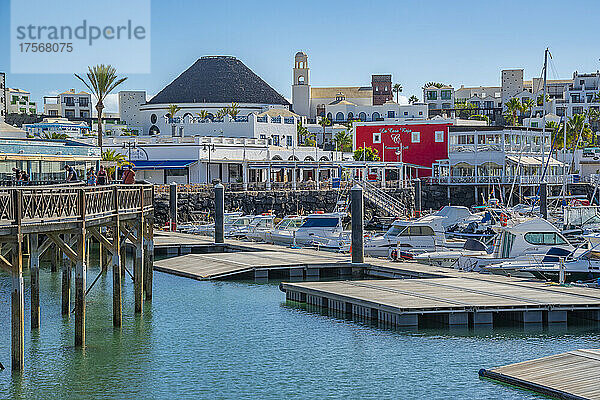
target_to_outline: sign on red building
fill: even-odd
[[[370,147],[377,150],[381,161],[395,162],[399,161],[431,168],[433,163],[439,160],[448,158],[448,127],[453,124],[446,122],[429,123],[422,121],[418,123],[390,124],[378,123],[356,123],[355,128],[354,149],[365,147]],[[419,169],[419,176],[431,176],[431,169]]]

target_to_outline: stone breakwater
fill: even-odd
[[[316,211],[330,212],[334,210],[339,196],[339,190],[302,190],[296,191],[282,190],[280,191],[225,192],[225,210],[230,211],[240,211],[245,214],[254,215],[271,211],[278,217],[294,214],[305,214]],[[178,218],[180,222],[203,220],[208,214],[213,215],[214,205],[214,192],[197,192],[195,193],[178,193]],[[156,195],[154,203],[155,209],[155,219],[157,224],[164,224],[169,219],[169,194],[162,193]],[[401,201],[409,210],[413,210],[413,189],[390,189],[386,192]],[[385,214],[365,198],[365,217],[370,218],[374,216],[381,216]]]

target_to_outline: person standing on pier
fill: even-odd
[[[135,182],[135,172],[134,172],[131,164],[129,164],[122,177],[122,183],[125,184],[134,184]]]
[[[87,183],[89,186],[93,186],[96,185],[97,177],[93,167],[91,167],[88,171],[87,179]]]
[[[66,180],[68,183],[72,182],[76,182],[79,180],[77,174],[76,170],[72,167],[67,164],[64,168],[67,173],[67,177]]]
[[[96,178],[96,184],[99,185],[105,185],[107,182],[107,173],[103,165],[101,165]]]

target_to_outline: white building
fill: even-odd
[[[430,112],[430,117],[438,114],[432,114],[431,110],[442,110],[442,113],[448,112],[447,117],[450,117],[451,111],[454,107],[455,100],[454,95],[454,88],[449,85],[431,85],[423,87],[423,98]]]
[[[37,107],[36,102],[31,101],[31,96],[30,92],[21,89],[11,88],[5,88],[5,93],[7,113],[8,114],[14,113],[19,114],[37,114]]]
[[[501,127],[478,127],[450,126],[449,131],[448,160],[441,162],[434,168],[441,183],[458,184],[475,184],[486,185],[503,184],[532,185],[539,184],[544,164],[548,166],[545,181],[552,184],[562,183],[563,164],[553,157],[549,157],[550,143],[550,134],[546,132],[545,145],[542,149],[542,130],[538,128],[518,127],[505,128]]]
[[[23,128],[29,135],[45,139],[52,138],[53,135],[60,135],[64,134],[71,138],[83,138],[90,133],[90,127],[84,122],[80,122],[70,121],[65,118],[51,118],[44,118],[41,122],[29,124],[24,124]]]
[[[92,116],[91,94],[84,91],[75,92],[75,89],[71,89],[56,96],[44,96],[44,114],[48,116],[71,118],[91,118]]]
[[[427,105],[423,103],[417,103],[404,105],[400,105],[392,100],[389,100],[385,103],[381,105],[358,105],[347,100],[341,91],[334,101],[325,106],[326,117],[333,122],[341,122],[359,120],[363,122],[374,121],[382,121],[386,119],[427,119]]]
[[[303,52],[297,52],[294,58],[292,93],[292,108],[295,113],[301,116],[307,117],[310,122],[316,122],[318,117],[326,117],[329,113],[338,114],[327,110],[328,106],[336,105],[342,95],[345,100],[355,106],[362,107],[380,106],[393,99],[392,82],[392,76],[387,74],[371,76],[371,86],[314,87],[310,86],[310,70],[308,64],[308,56]],[[375,111],[364,110],[365,115],[370,115]]]
[[[594,109],[598,110],[600,107],[600,98],[598,95],[600,88],[600,72],[585,74],[580,74],[575,70],[571,83],[565,87],[562,98],[556,100],[556,114],[560,116],[566,115],[570,117],[577,114],[582,114],[586,112],[590,109]]]

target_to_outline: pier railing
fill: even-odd
[[[0,225],[6,225],[36,223],[53,223],[112,216],[151,211],[153,206],[153,189],[152,185],[135,184],[137,185],[114,185],[87,187],[83,186],[53,186],[21,187],[5,188],[0,190]]]

